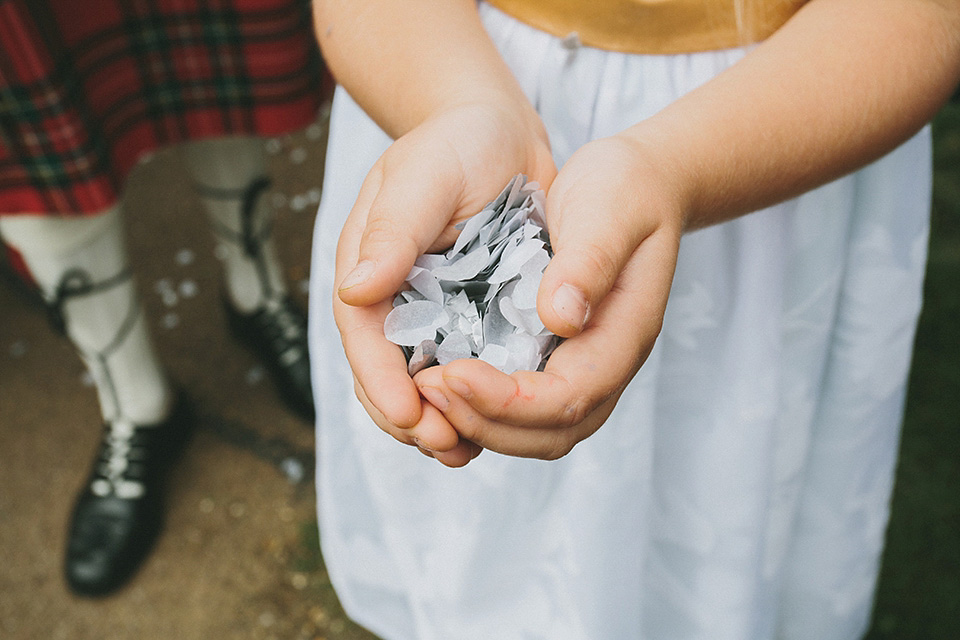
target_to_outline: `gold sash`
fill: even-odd
[[[807,0],[677,0],[486,0],[493,6],[531,26],[560,37],[575,33],[583,45],[630,53],[661,54],[683,53],[736,47],[763,40],[785,23]]]

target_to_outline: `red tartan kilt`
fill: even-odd
[[[0,213],[93,213],[109,207],[117,198],[127,174],[143,154],[163,146],[188,140],[225,135],[273,136],[303,128],[313,120],[331,81],[323,66],[312,31],[308,0],[0,0]]]

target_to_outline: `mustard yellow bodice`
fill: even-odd
[[[728,48],[757,42],[769,36],[787,21],[807,0],[488,0],[493,6],[534,27],[561,37],[575,32],[583,44],[611,50],[633,53],[661,54],[680,53]]]

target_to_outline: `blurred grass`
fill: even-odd
[[[295,550],[290,565],[294,571],[306,573],[314,577],[304,591],[302,595],[317,605],[316,609],[324,613],[319,626],[324,627],[325,635],[316,636],[315,640],[378,640],[375,636],[349,619],[339,602],[329,578],[318,543],[319,533],[317,519],[301,522],[299,544]]]
[[[946,106],[934,121],[935,169],[931,243],[925,290],[925,303],[917,335],[897,479],[872,631],[865,640],[932,640],[960,638],[960,438],[960,102]]]

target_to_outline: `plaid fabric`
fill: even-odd
[[[79,213],[102,211],[115,201],[127,174],[142,154],[161,146],[191,139],[232,134],[276,135],[306,126],[315,116],[329,83],[312,33],[309,0],[0,0],[0,212]]]

